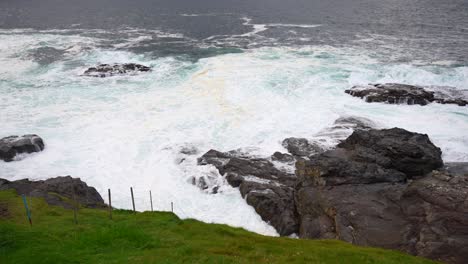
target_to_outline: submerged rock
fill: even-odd
[[[367,102],[385,102],[391,104],[426,105],[432,102],[435,102],[445,104],[456,104],[460,106],[464,106],[468,104],[468,99],[466,91],[462,91],[449,87],[435,87],[437,86],[426,87],[394,83],[388,83],[384,84],[376,84],[361,86],[355,86],[345,92],[355,97],[363,98]]]
[[[352,132],[358,129],[362,130],[366,130],[379,127],[376,123],[371,120],[367,118],[355,116],[342,116],[335,120],[333,124],[329,127],[327,127],[317,133],[313,137],[314,140],[321,143],[323,142],[327,145],[335,145],[346,139]]]
[[[18,136],[11,136],[0,139],[0,159],[8,162],[13,161],[15,157],[19,154],[24,153],[28,153],[39,152],[43,150],[45,146],[43,140],[39,136],[32,134],[28,135]]]
[[[95,67],[91,67],[82,74],[86,76],[97,77],[108,77],[118,75],[131,74],[135,74],[141,72],[147,72],[152,71],[150,67],[138,64],[132,63],[126,63],[122,64],[101,64]]]
[[[432,86],[430,87],[425,87],[426,90],[434,92],[435,102],[443,104],[456,104],[460,106],[464,106],[468,105],[468,90],[461,90],[450,87]]]
[[[69,209],[74,207],[69,200],[72,200],[75,196],[76,201],[83,206],[95,208],[96,207],[104,207],[105,205],[103,200],[95,188],[89,186],[78,178],[73,178],[69,176],[62,177],[51,178],[43,181],[31,181],[27,179],[13,181],[9,181],[5,179],[0,179],[0,190],[15,189],[18,194],[21,195],[44,198],[48,204],[61,206]],[[64,199],[62,198],[67,198],[68,200]]]
[[[30,50],[28,56],[29,57],[33,60],[42,65],[46,65],[62,59],[63,58],[66,51],[64,50],[46,46],[47,47],[40,47],[36,49]]]

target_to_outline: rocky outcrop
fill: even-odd
[[[15,157],[19,154],[24,153],[28,153],[39,152],[43,150],[45,146],[43,140],[39,136],[31,134],[32,135],[15,136],[11,136],[0,139],[0,160],[3,160],[7,162],[13,161]]]
[[[367,102],[383,102],[391,104],[426,105],[432,102],[435,102],[445,104],[456,104],[460,106],[466,106],[468,103],[468,92],[459,90],[452,87],[435,87],[437,86],[426,87],[394,83],[387,83],[385,84],[374,84],[363,86],[355,86],[345,92],[355,97],[363,98]]]
[[[462,263],[467,256],[468,240],[468,176],[466,167],[449,165],[442,169],[441,150],[431,143],[427,135],[409,132],[402,129],[395,128],[382,130],[356,131],[335,149],[305,160],[298,161],[296,165],[298,178],[295,190],[295,203],[299,220],[299,236],[303,238],[329,238],[338,239],[360,245],[398,249],[412,254],[452,263]]]
[[[298,228],[294,204],[293,187],[296,178],[294,174],[283,171],[275,167],[271,161],[266,159],[251,157],[235,151],[225,152],[220,152],[215,150],[211,150],[198,159],[198,165],[206,165],[210,164],[214,166],[219,170],[220,174],[224,176],[229,184],[234,187],[239,187],[242,197],[244,197],[249,205],[253,206],[262,219],[270,223],[277,230],[280,235],[289,235],[295,232]]]
[[[385,169],[389,169],[399,171],[409,178],[416,176],[422,176],[435,169],[442,167],[441,150],[432,143],[427,135],[410,132],[400,128],[378,130],[372,129],[367,131],[361,130],[356,131],[344,141],[337,146],[337,149],[329,152],[340,152],[344,149],[347,154],[346,160],[354,162],[359,162],[369,164],[375,164]],[[316,156],[316,160],[320,160],[320,156]]]
[[[338,239],[359,245],[395,249],[417,255],[451,263],[461,263],[468,258],[468,173],[468,163],[453,163],[444,165],[441,158],[441,150],[432,143],[427,135],[407,131],[399,128],[385,129],[371,129],[371,123],[358,119],[354,120],[342,119],[333,124],[334,129],[326,129],[326,133],[342,129],[346,132],[352,122],[352,128],[359,128],[333,149],[306,157],[276,152],[269,158],[258,158],[235,152],[222,152],[211,150],[199,159],[200,166],[210,164],[217,168],[231,186],[238,187],[242,195],[251,206],[283,236],[295,233],[301,238]],[[292,164],[295,160],[296,175],[282,169],[277,164]]]
[[[42,181],[31,181],[27,179],[13,181],[9,181],[5,179],[0,179],[0,190],[15,189],[19,195],[27,195],[27,196],[44,198],[47,203],[51,205],[57,205],[69,209],[73,207],[72,203],[70,202],[74,197],[78,203],[83,206],[92,208],[105,206],[104,201],[95,188],[89,186],[78,178],[73,178],[69,176],[52,178]]]
[[[84,76],[99,77],[108,77],[118,75],[131,74],[135,74],[141,72],[147,72],[151,71],[151,68],[143,65],[132,63],[127,63],[123,64],[101,64],[95,67],[92,67],[86,70],[83,74]]]
[[[304,174],[299,181],[296,193],[296,204],[300,222],[299,236],[303,238],[330,238],[342,240],[359,245],[397,249],[413,254],[450,263],[464,263],[468,256],[466,249],[468,245],[468,206],[467,201],[468,175],[455,175],[445,172],[436,171],[423,178],[396,183],[390,178],[388,182],[333,185],[317,185],[306,178],[317,177],[320,172],[316,171],[315,177],[310,174]]]

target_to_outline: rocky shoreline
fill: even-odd
[[[468,163],[443,164],[440,149],[433,144],[427,136],[397,128],[389,129],[373,129],[355,117],[358,129],[333,149],[327,150],[319,148],[320,142],[311,142],[304,139],[286,139],[283,144],[289,153],[276,152],[269,158],[250,157],[244,153],[238,151],[222,152],[210,150],[198,159],[198,164],[204,166],[214,166],[232,187],[238,187],[241,194],[263,219],[268,222],[283,236],[296,235],[300,238],[323,239],[340,239],[354,244],[401,250],[411,254],[451,263],[462,263],[468,256]],[[295,173],[283,170],[274,163],[295,164]],[[340,127],[335,124],[330,133]]]
[[[196,159],[198,166],[210,166],[217,171],[216,175],[195,175],[190,182],[208,193],[218,193],[220,179],[237,189],[249,205],[282,236],[296,236],[309,239],[337,239],[358,245],[400,250],[411,254],[451,263],[464,263],[468,258],[468,163],[443,163],[441,150],[433,144],[427,135],[408,131],[400,128],[382,129],[369,119],[351,116],[338,118],[331,126],[321,131],[311,139],[292,137],[283,140],[282,145],[288,153],[276,152],[268,157],[259,157],[240,150],[223,152],[212,149]],[[104,201],[97,191],[79,179],[67,176],[38,181],[0,179],[0,190],[15,189],[20,194],[44,198],[49,204],[72,208],[67,199],[75,197],[80,204],[87,207],[105,207]],[[430,103],[453,104],[465,107],[468,103],[466,93],[449,88],[432,90],[426,87],[398,84],[376,84],[367,86],[355,86],[345,93],[364,99],[368,102],[382,102],[392,104],[426,105]],[[44,150],[44,140],[35,134],[21,136],[11,136],[0,139],[0,160],[7,162],[19,160],[23,155]],[[150,67],[134,64],[103,64],[86,70],[85,76],[102,77],[151,71]],[[180,151],[185,155],[197,155],[197,149],[184,149]]]

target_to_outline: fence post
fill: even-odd
[[[173,212],[173,202],[171,202],[171,212]]]
[[[131,187],[130,186],[131,194],[133,209],[133,211],[136,212],[135,207],[134,196],[133,192],[133,188]]]
[[[150,189],[149,194],[150,192],[150,198],[151,210],[153,213],[153,207],[152,194]]]
[[[112,208],[111,193],[111,189],[108,189],[108,193],[109,207],[109,217],[112,221]]]
[[[26,212],[27,217],[31,227],[32,227],[32,224],[31,213],[28,207],[27,201],[25,196],[23,193],[22,197]]]

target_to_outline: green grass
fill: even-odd
[[[339,241],[329,240],[307,240],[267,237],[224,225],[208,224],[193,220],[181,220],[171,212],[147,212],[134,214],[125,210],[113,210],[113,220],[108,219],[108,211],[97,209],[80,209],[78,213],[78,225],[73,224],[73,211],[47,205],[43,199],[27,198],[31,204],[33,226],[29,227],[21,198],[13,190],[0,192],[0,263],[137,263],[347,263],[396,263],[433,263],[433,262],[394,251],[373,248],[359,247]]]

